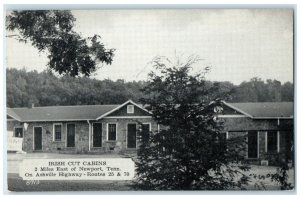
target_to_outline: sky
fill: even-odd
[[[193,71],[198,71],[209,65],[211,69],[206,78],[213,81],[229,81],[236,84],[249,80],[254,77],[258,77],[264,80],[269,79],[277,79],[283,83],[288,81],[293,82],[293,13],[291,9],[219,9],[161,10],[150,9],[146,10],[77,10],[71,11],[76,18],[75,30],[81,33],[85,38],[97,34],[101,36],[106,48],[116,48],[115,55],[112,65],[103,65],[92,77],[98,79],[109,79],[113,80],[122,79],[128,81],[146,80],[148,73],[152,70],[151,61],[155,56],[165,56],[174,61],[178,56],[183,61],[190,55],[197,55],[202,60],[193,66]],[[6,62],[8,68],[15,68],[42,71],[46,69],[47,59],[45,53],[40,53],[28,43],[20,43],[12,38],[6,38]]]

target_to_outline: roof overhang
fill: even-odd
[[[253,119],[277,119],[275,120],[280,119],[295,119],[292,117],[253,117]]]
[[[12,111],[13,110],[7,109],[6,114],[12,118],[20,122],[21,122],[21,118],[17,116],[17,114]]]
[[[49,119],[47,120],[25,120],[22,122],[70,122],[75,121],[73,122],[78,121],[91,121],[96,119]]]

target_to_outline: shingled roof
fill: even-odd
[[[256,102],[254,103],[250,102],[248,103],[225,103],[225,106],[226,105],[241,113],[254,119],[273,118],[293,118],[294,113],[293,112],[293,102]]]
[[[111,105],[91,105],[69,106],[49,106],[45,107],[23,108],[7,108],[7,115],[19,121],[25,122],[40,121],[74,121],[93,120],[97,120],[109,114],[123,106],[128,103],[132,103],[146,111],[141,105],[136,104],[130,100],[123,104]],[[293,102],[277,102],[243,103],[226,103],[225,101],[225,105],[251,118],[256,119],[260,119],[267,118],[271,119],[284,118],[293,118]]]
[[[23,108],[8,108],[7,111],[8,114],[14,112],[15,115],[9,115],[16,119],[24,122],[31,121],[71,121],[90,120],[94,120],[101,115],[106,113],[110,111],[119,106],[120,105],[83,105],[81,106],[51,106],[45,107]],[[17,115],[18,118],[13,117]]]
[[[19,121],[25,122],[42,121],[74,121],[93,120],[97,120],[115,111],[128,104],[132,104],[147,112],[149,112],[141,106],[135,103],[131,99],[122,104],[108,105],[87,105],[65,106],[48,106],[44,107],[22,108],[7,108],[7,115]]]

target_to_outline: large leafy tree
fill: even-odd
[[[52,10],[40,10],[36,11],[13,11],[6,17],[6,28],[10,31],[18,31],[17,34],[8,35],[8,37],[13,37],[22,42],[31,42],[31,44],[41,52],[47,52],[49,61],[47,66],[60,74],[68,74],[75,77],[81,75],[88,76],[96,70],[99,63],[111,64],[114,56],[114,49],[106,49],[100,41],[100,36],[96,34],[94,36],[87,38],[82,38],[82,36],[73,29],[75,20],[76,20],[70,11]]]
[[[222,132],[222,122],[216,119],[216,114],[222,110],[222,103],[221,98],[227,97],[224,92],[219,92],[219,84],[208,84],[204,77],[209,68],[207,66],[202,72],[191,74],[192,66],[198,62],[197,57],[191,57],[185,62],[176,61],[172,62],[168,59],[164,57],[158,57],[152,62],[156,71],[149,74],[150,83],[143,90],[145,97],[141,99],[142,101],[152,113],[154,118],[162,128],[157,132],[141,132],[141,145],[138,151],[137,166],[137,177],[136,186],[141,189],[156,190],[216,190],[233,189],[237,187],[242,188],[247,183],[248,177],[242,172],[250,168],[240,163],[243,159],[242,152],[243,137],[238,138],[226,141],[225,136]]]

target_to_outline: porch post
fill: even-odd
[[[90,142],[91,138],[91,124],[89,120],[87,120],[89,127],[89,134],[88,138],[89,152],[91,149],[91,140]]]

